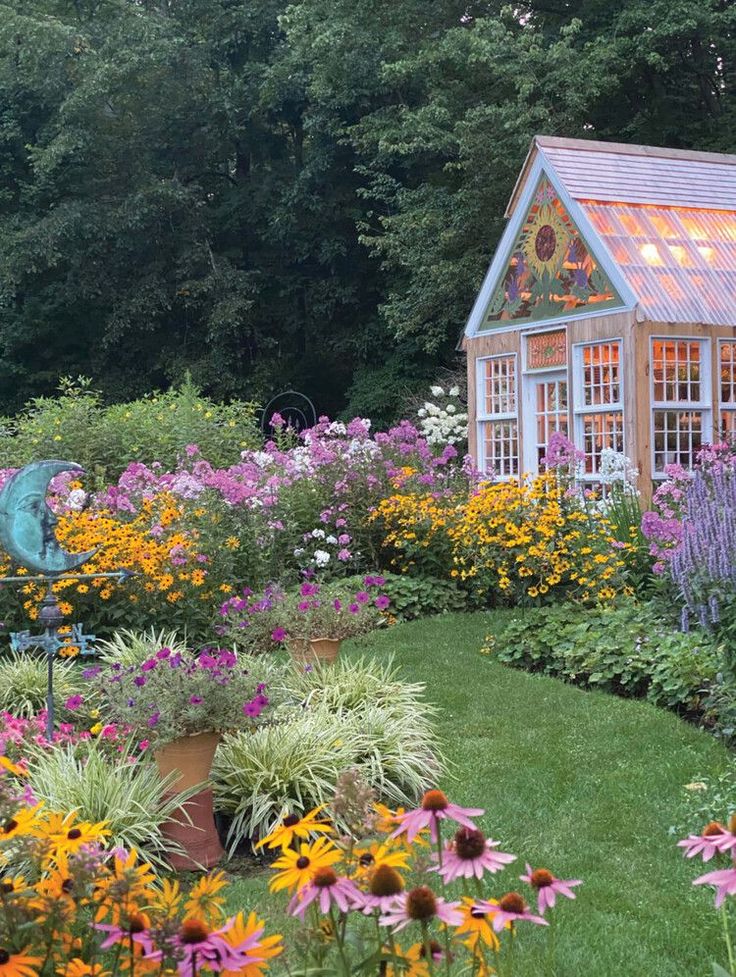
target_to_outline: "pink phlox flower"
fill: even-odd
[[[736,894],[736,867],[716,871],[704,874],[693,881],[693,885],[711,885],[716,888],[715,907],[719,908],[727,895],[732,895]]]
[[[446,885],[460,878],[482,878],[484,872],[496,873],[515,860],[516,856],[507,853],[494,851],[500,842],[485,838],[482,832],[476,829],[461,827],[456,833],[455,838],[447,843],[444,848],[441,867],[435,853],[435,863],[429,870],[438,872]]]
[[[526,863],[526,875],[522,875],[519,879],[531,885],[537,892],[539,914],[544,915],[547,909],[554,907],[557,893],[571,899],[577,898],[571,888],[582,884],[582,880],[560,880],[544,869],[534,871],[529,863]]]
[[[704,863],[713,858],[715,854],[722,854],[733,850],[736,845],[736,836],[729,831],[714,822],[706,827],[700,835],[692,835],[678,842],[678,847],[685,849],[684,854],[689,859],[701,854]]]
[[[324,914],[328,913],[333,904],[343,913],[361,904],[361,895],[354,882],[345,877],[337,876],[332,870],[324,869],[321,875],[318,871],[313,880],[296,893],[288,905],[288,913],[303,920],[306,909],[313,903],[317,904],[320,912]]]
[[[431,790],[426,792],[423,798],[421,807],[397,816],[399,827],[391,834],[392,838],[406,832],[409,843],[425,828],[429,827],[432,841],[436,843],[438,836],[438,831],[437,827],[440,820],[448,819],[470,829],[476,829],[472,818],[484,815],[484,809],[466,808],[450,803],[444,793],[438,790]]]
[[[419,890],[415,889],[407,893],[402,893],[394,897],[392,907],[379,918],[380,925],[392,927],[397,933],[411,922],[420,920],[420,916],[412,912],[412,904],[416,899],[416,894]],[[433,915],[448,926],[459,926],[463,919],[462,913],[458,909],[460,902],[448,902],[444,899],[436,896],[426,887],[420,887],[423,892],[422,901],[426,902],[431,897],[434,910]],[[426,916],[427,906],[423,904],[421,920],[426,921],[433,916]]]

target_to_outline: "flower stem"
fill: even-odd
[[[428,970],[430,977],[434,977],[434,963],[432,954],[431,943],[427,923],[423,920],[421,923],[422,939]]]
[[[729,963],[729,970],[732,977],[736,977],[736,963],[730,933],[729,923],[726,902],[724,901],[721,908],[722,919]]]

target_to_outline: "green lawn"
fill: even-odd
[[[711,974],[710,959],[724,960],[710,890],[694,890],[690,883],[701,867],[684,861],[667,829],[683,820],[686,801],[684,785],[702,776],[719,774],[730,761],[730,754],[710,736],[647,704],[579,690],[557,681],[512,670],[479,653],[483,637],[499,625],[498,614],[476,614],[427,619],[371,636],[370,649],[379,656],[393,652],[408,678],[426,681],[428,698],[441,708],[439,719],[442,740],[452,767],[442,786],[456,803],[487,809],[481,826],[520,859],[497,878],[500,892],[513,887],[526,859],[563,877],[583,878],[576,903],[562,902],[557,977],[702,977]],[[266,909],[272,903],[266,891],[266,873],[237,880],[232,888],[232,906]],[[529,968],[519,968],[520,977],[537,977],[545,973],[539,933],[530,926],[521,937],[528,948]]]

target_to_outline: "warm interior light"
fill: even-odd
[[[664,263],[655,244],[651,243],[648,243],[641,245],[639,249],[642,256],[647,263],[651,265],[663,265]]]
[[[714,253],[714,249],[712,247],[704,246],[698,246],[697,249],[702,258],[707,262],[711,262],[713,258]]]
[[[671,253],[680,266],[690,266],[692,262],[688,253],[685,247],[680,245],[669,245],[669,249]]]

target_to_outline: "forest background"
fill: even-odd
[[[11,412],[31,397],[53,392],[61,374],[90,375],[111,402],[180,382],[187,372],[210,397],[260,400],[291,386],[313,396],[320,412],[362,414],[386,424],[407,396],[457,361],[456,343],[502,227],[505,204],[534,133],[736,152],[736,5],[730,0],[533,0],[515,5],[445,0],[32,0],[0,1],[0,412]]]

